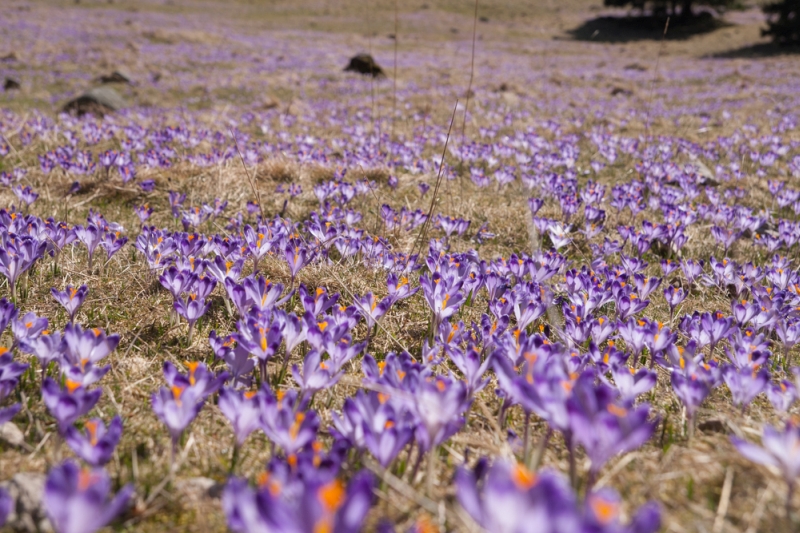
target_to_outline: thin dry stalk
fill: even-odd
[[[667,17],[660,44],[656,60],[653,77],[650,84],[649,91],[646,113],[645,114],[645,142],[647,142],[649,133],[650,117],[654,95],[654,88],[658,75],[660,60],[665,45],[665,41],[669,26],[670,21],[670,17]]]
[[[450,138],[458,104],[458,100],[456,100],[453,110],[449,127],[441,158],[436,182],[426,220],[423,224],[412,249],[412,257],[417,251],[418,244],[421,249],[423,245],[427,236],[427,232],[432,220],[435,204],[441,184],[446,153]]]
[[[255,183],[246,165],[241,151],[239,147],[238,142],[231,128],[229,130],[232,138],[236,149],[248,179],[249,184],[257,202],[258,202],[259,209],[261,216],[262,221],[266,220],[265,219],[263,208],[260,195],[255,185]]]
[[[476,38],[479,0],[475,0],[472,41],[470,71],[470,75],[466,97],[464,114],[464,118],[462,123],[461,140],[462,146],[464,141],[466,124],[472,86],[474,78],[474,65],[476,42]]]
[[[398,30],[399,25],[398,16],[398,0],[394,0],[394,51],[393,74],[393,99],[392,108],[391,131],[391,140],[394,141],[396,113],[397,89],[397,68],[398,46],[399,37]]]
[[[726,471],[726,475],[723,484],[722,491],[715,519],[712,531],[714,533],[721,533],[724,525],[730,499],[733,477],[733,469],[729,466]]]

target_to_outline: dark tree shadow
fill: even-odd
[[[796,46],[786,45],[782,46],[771,42],[766,43],[760,43],[747,46],[706,56],[706,58],[719,59],[752,59],[773,57],[797,55],[800,55],[800,46]]]
[[[606,16],[588,20],[579,26],[567,32],[575,40],[611,43],[624,43],[645,40],[661,40],[666,22],[666,17],[645,15],[643,16]],[[685,40],[697,35],[706,34],[731,25],[707,12],[701,12],[689,18],[679,17],[670,19],[669,27],[666,38],[672,40]]]

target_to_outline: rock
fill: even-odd
[[[631,70],[643,72],[649,70],[644,66],[638,63],[630,63],[632,64],[625,65],[624,68],[626,70]]]
[[[698,159],[693,161],[692,165],[693,165],[699,177],[697,184],[701,186],[713,187],[717,187],[721,184],[716,179],[716,177],[711,169],[706,166],[703,162]]]
[[[262,102],[261,109],[267,110],[272,109],[279,107],[280,103],[277,99],[266,95]]]
[[[100,76],[97,81],[102,84],[118,83],[127,84],[132,84],[132,78],[126,71],[122,70],[114,70],[111,74],[105,75]]]
[[[7,422],[4,424],[0,425],[0,440],[1,440],[14,447],[20,447],[25,445],[24,435],[20,429],[12,422]]]
[[[24,533],[48,533],[53,531],[52,527],[43,508],[42,500],[45,481],[45,474],[21,472],[17,474],[9,481],[0,484],[0,487],[7,491],[13,502],[12,508],[7,520],[7,526],[13,531]]]
[[[511,107],[517,107],[520,103],[520,97],[516,94],[512,92],[507,91],[501,93],[501,98],[503,102],[507,105]]]
[[[382,68],[377,64],[372,56],[368,54],[361,53],[351,58],[349,63],[343,71],[354,72],[365,75],[371,75],[374,77],[385,77],[385,75]]]
[[[178,479],[175,483],[176,490],[184,496],[191,499],[198,500],[205,498],[216,498],[220,497],[222,490],[222,485],[212,479],[204,477],[193,477],[189,478]]]
[[[91,113],[101,117],[106,114],[117,111],[123,108],[127,107],[127,103],[113,88],[102,86],[91,89],[80,96],[70,101],[63,107],[62,111],[66,113],[76,114],[80,116]]]
[[[724,421],[717,419],[711,419],[698,424],[698,429],[704,432],[709,433],[727,433],[727,427]]]
[[[0,61],[7,62],[14,62],[19,60],[19,58],[16,53],[12,51],[2,56],[0,56]]]
[[[21,88],[21,84],[16,80],[12,78],[6,77],[4,83],[3,88],[5,91],[18,90]]]
[[[631,96],[634,92],[629,89],[628,89],[621,87],[617,86],[612,89],[610,94],[613,96],[622,95],[627,96]]]

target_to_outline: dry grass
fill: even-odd
[[[218,499],[188,497],[175,486],[159,487],[169,466],[169,436],[150,410],[150,395],[161,386],[161,363],[200,360],[216,365],[206,338],[211,329],[226,333],[236,327],[216,293],[191,346],[185,346],[186,325],[170,327],[171,302],[130,244],[107,265],[102,275],[88,271],[85,253],[77,246],[60,259],[58,274],[42,264],[31,274],[24,296],[24,309],[50,318],[53,326],[62,329],[67,317],[50,296],[49,287],[88,284],[91,295],[76,320],[87,326],[100,326],[123,337],[110,362],[113,371],[101,382],[105,392],[95,412],[106,420],[118,412],[125,420],[125,433],[109,468],[117,483],[135,482],[138,501],[120,529],[139,531],[224,531],[225,523]],[[777,420],[769,404],[761,397],[743,414],[733,408],[726,388],[716,389],[699,414],[700,430],[690,442],[681,428],[681,410],[665,372],[659,371],[659,384],[649,399],[661,419],[655,437],[639,451],[612,461],[601,473],[601,482],[621,492],[626,515],[650,498],[664,504],[666,531],[789,531],[781,513],[786,490],[777,476],[742,459],[729,444],[728,433],[755,439],[762,423]],[[479,50],[513,48],[518,60],[539,70],[540,83],[509,80],[517,100],[490,91],[502,81],[481,79],[493,59],[481,50],[477,64],[478,95],[470,105],[473,121],[467,125],[467,138],[477,138],[479,129],[499,120],[505,112],[550,99],[558,87],[573,88],[567,99],[594,85],[602,95],[623,82],[633,91],[630,108],[642,112],[649,104],[670,106],[669,94],[661,95],[673,63],[695,56],[753,41],[757,27],[753,23],[665,46],[666,65],[649,93],[652,76],[620,77],[612,69],[605,77],[586,79],[572,71],[559,72],[558,60],[586,53],[592,65],[622,56],[627,63],[637,61],[650,68],[657,54],[657,41],[636,47],[549,41],[555,33],[588,15],[587,2],[572,0],[568,3],[530,6],[522,20],[515,18],[519,5],[481,2],[481,13],[490,13],[490,23],[479,25]],[[166,190],[185,191],[192,206],[218,198],[230,201],[228,212],[243,211],[253,194],[239,159],[205,168],[183,161],[166,170],[151,171],[140,176],[157,182],[156,192],[148,195],[98,176],[85,178],[79,195],[63,198],[74,178],[58,172],[42,176],[35,157],[62,141],[54,139],[19,148],[12,164],[30,169],[27,179],[42,195],[33,212],[79,224],[91,207],[125,226],[130,237],[135,237],[139,225],[131,208],[147,201],[155,210],[152,225],[176,228],[166,201]],[[424,467],[416,479],[388,479],[381,487],[370,525],[380,516],[389,516],[403,529],[424,513],[447,523],[449,530],[466,530],[449,482],[455,467],[467,457],[514,454],[497,420],[499,401],[491,384],[477,397],[466,427],[442,448],[432,502],[424,497]],[[267,7],[239,1],[233,9],[210,3],[134,5],[123,0],[112,9],[186,15],[203,21],[226,14],[220,25],[249,34],[264,26],[306,31],[312,26],[343,46],[366,47],[367,33],[388,34],[392,1],[373,5],[374,30],[364,31],[359,2],[276,2]],[[470,182],[467,167],[453,180],[444,180],[435,211],[470,219],[474,229],[487,220],[497,238],[478,248],[486,259],[538,247],[530,238],[526,191],[518,181],[502,189],[479,189]],[[28,402],[16,420],[33,450],[1,449],[0,479],[19,471],[42,471],[70,452],[56,446],[55,426],[38,399],[38,376],[26,375],[20,387]],[[272,193],[279,184],[298,183],[304,192],[289,202],[285,216],[300,221],[318,206],[312,186],[333,176],[337,165],[301,164],[289,156],[277,155],[252,169],[266,215],[280,213],[284,199]],[[227,477],[233,434],[217,406],[208,404],[183,441],[178,480],[201,475],[221,482]],[[465,52],[456,45],[438,74],[416,78],[414,67],[400,67],[399,86],[446,83],[442,91],[411,94],[402,104],[444,129],[455,97],[466,87]],[[729,99],[741,106],[735,119],[706,132],[694,115],[671,121],[654,110],[649,133],[702,142],[714,135],[725,135],[777,104],[762,97],[770,86],[736,73],[732,84],[749,84]],[[402,52],[426,50],[438,61],[446,54],[430,50],[454,36],[448,27],[469,27],[471,9],[450,1],[438,3],[424,17],[417,8],[404,10],[401,23]],[[304,123],[305,104],[327,96],[312,83],[298,91],[280,72],[262,76],[285,92],[279,107],[260,116],[274,128],[331,139],[341,132]],[[418,348],[428,322],[428,312],[419,298],[394,306],[369,347],[375,354]],[[343,261],[330,265],[315,265],[302,270],[297,281],[350,295],[370,292],[385,295],[385,278],[355,262]],[[400,186],[392,193],[386,186],[354,202],[368,230],[381,233],[378,215],[382,203],[428,211],[431,196],[420,197],[418,183],[434,184],[435,175],[400,175]],[[139,38],[162,44],[191,43],[240,46],[196,30],[153,29],[138,34]],[[271,448],[262,434],[253,434],[244,447],[237,473],[252,478],[263,469]],[[361,377],[357,365],[329,396],[314,401],[326,428],[335,409],[356,390]],[[718,291],[697,286],[679,312],[728,310],[730,300]],[[707,258],[715,245],[705,226],[692,227],[684,255]],[[631,178],[635,162],[623,155],[596,178],[607,185]],[[196,104],[193,118],[207,127],[218,127],[228,108],[212,98],[212,105]],[[760,207],[772,202],[764,180],[748,178],[735,184],[748,190],[747,206]],[[391,107],[391,83],[357,86],[361,95],[373,91],[372,107],[385,114]],[[567,451],[557,436],[543,454],[542,464],[567,471]],[[569,127],[570,113],[582,104],[578,98],[563,110],[564,130],[579,132],[609,126],[608,116]],[[265,276],[288,285],[291,279],[282,258],[269,258],[260,265]],[[136,99],[155,99],[165,106],[194,92],[165,95],[151,86],[137,88]],[[385,168],[353,169],[347,174],[350,181],[363,178],[383,183],[390,173]],[[15,100],[0,98],[0,104],[21,112],[45,100],[30,92]],[[738,261],[764,261],[764,253],[739,243],[728,255]],[[478,321],[487,304],[481,297],[458,315],[463,322]],[[581,236],[568,251],[575,266],[592,259]],[[411,251],[417,233],[385,235],[397,250]],[[331,98],[340,98],[347,113],[366,113],[364,99],[352,103],[345,91]],[[396,136],[410,138],[418,124],[405,117],[394,124]],[[507,413],[506,427],[522,434],[523,413],[514,407]],[[665,321],[669,311],[656,294],[646,315]],[[632,137],[644,133],[643,120],[633,120],[614,131]],[[578,167],[587,168],[595,147],[584,137]],[[509,126],[508,131],[539,126],[541,117],[534,114]],[[725,515],[718,518],[727,471],[733,477]],[[376,53],[386,52],[393,44],[373,38]],[[556,217],[558,206],[548,201],[541,215]],[[440,145],[426,147],[423,157],[439,158]],[[544,423],[533,423],[534,443],[544,435]],[[477,244],[456,239],[453,250],[468,250]],[[16,202],[10,191],[1,191],[0,206]],[[94,146],[96,152],[117,146],[114,139]],[[657,262],[652,260],[647,274],[661,275]],[[377,130],[374,118],[366,117],[364,128]],[[240,127],[259,139],[258,126]],[[608,229],[620,223],[609,209]],[[690,97],[701,99],[706,79]],[[295,126],[281,126],[288,115],[297,119]],[[203,232],[225,231],[218,225],[208,224]],[[236,97],[257,99],[247,88]],[[437,501],[446,501],[445,512],[438,516]],[[39,2],[34,7],[61,5],[65,2]],[[367,335],[361,324],[353,337]],[[316,81],[321,73],[301,73]],[[447,161],[458,169],[458,161],[450,155]],[[648,210],[636,220],[655,215]],[[588,468],[581,457],[579,472]],[[539,37],[532,46],[524,39]]]

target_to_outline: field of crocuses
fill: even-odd
[[[728,14],[729,26],[691,39],[615,44],[570,40],[564,30],[600,14],[589,0],[535,5],[489,2],[474,19],[472,2],[423,5],[291,2],[255,3],[14,0],[0,4],[0,79],[15,80],[0,95],[0,522],[10,531],[89,533],[108,527],[118,531],[359,532],[621,533],[798,531],[800,525],[800,264],[800,65],[792,55],[747,55],[764,20],[756,9]],[[127,105],[106,115],[59,113],[64,104],[117,70],[131,83],[111,83]],[[387,76],[376,78],[341,71],[353,54],[367,51],[376,57]]]

